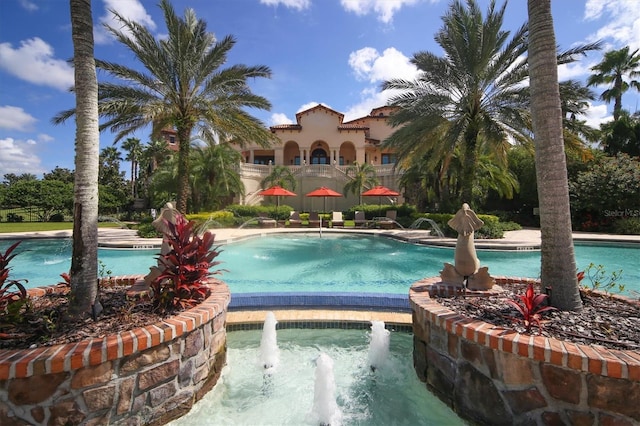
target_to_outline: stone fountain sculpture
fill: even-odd
[[[176,219],[181,213],[174,207],[172,203],[168,202],[161,210],[160,214],[152,223],[155,229],[163,234],[163,240],[160,253],[163,255],[167,254],[170,250],[170,246],[164,237],[165,233],[169,230],[167,222],[174,224],[176,223]],[[154,266],[150,267],[150,272],[144,278],[144,283],[148,286],[164,271],[164,267],[160,261],[158,261],[158,266]]]
[[[473,290],[489,290],[495,285],[495,279],[488,274],[488,267],[480,267],[480,262],[476,254],[474,242],[474,232],[482,227],[484,224],[470,208],[468,204],[464,203],[462,207],[448,223],[448,225],[457,231],[458,235],[455,248],[454,260],[455,264],[445,263],[444,268],[440,273],[442,283],[446,284],[464,286],[468,289]]]

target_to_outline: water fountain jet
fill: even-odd
[[[278,366],[279,360],[279,349],[277,343],[276,327],[277,321],[273,312],[267,312],[263,327],[263,329],[260,346],[259,364],[264,370],[265,374],[272,374]]]
[[[372,371],[375,371],[385,363],[389,355],[390,332],[385,327],[384,321],[371,321],[371,338],[369,347],[368,358],[369,365]]]
[[[336,402],[335,395],[336,387],[334,378],[333,361],[327,354],[321,353],[316,360],[315,380],[314,389],[314,398],[312,414],[320,426],[339,426],[341,419],[341,413]]]

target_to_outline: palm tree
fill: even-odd
[[[551,305],[562,310],[580,310],[582,306],[576,274],[576,267],[572,234],[566,161],[563,138],[562,114],[555,49],[556,44],[552,18],[550,0],[528,0],[528,9],[530,33],[529,38],[530,42],[529,49],[531,100],[532,119],[536,151],[535,160],[540,212],[541,242],[541,280],[543,287],[552,287]]]
[[[124,17],[116,11],[111,11],[119,25],[105,27],[117,40],[128,48],[143,67],[144,71],[97,59],[96,65],[116,81],[101,83],[99,97],[99,113],[105,120],[102,126],[116,132],[116,141],[145,126],[176,129],[178,148],[178,190],[176,208],[186,213],[189,194],[189,155],[192,131],[214,131],[220,140],[235,139],[243,143],[254,142],[262,146],[269,146],[274,137],[262,123],[245,111],[246,107],[270,110],[270,103],[263,97],[253,94],[248,84],[250,78],[270,77],[272,71],[266,66],[235,65],[221,69],[236,40],[230,35],[219,41],[206,28],[206,22],[197,18],[193,9],[187,9],[183,18],[177,16],[169,0],[161,0],[160,7],[163,12],[167,29],[167,37],[157,41],[149,29]],[[73,110],[58,114],[56,120],[63,121],[74,114]]]
[[[98,88],[94,56],[93,25],[90,0],[70,0],[70,7],[74,56],[74,68],[76,103],[76,134],[73,237],[70,277],[71,293],[69,299],[69,313],[74,316],[80,316],[89,313],[97,314],[99,310],[97,299],[98,255],[98,167],[99,145],[98,108]]]
[[[485,149],[500,157],[506,157],[507,141],[526,142],[530,135],[529,91],[525,84],[528,76],[528,65],[525,57],[528,41],[528,29],[526,23],[512,35],[501,29],[504,18],[506,3],[497,9],[494,0],[490,2],[484,18],[475,0],[468,0],[465,5],[460,1],[454,1],[443,19],[443,26],[434,38],[446,53],[441,57],[429,52],[417,52],[410,61],[421,71],[416,81],[394,79],[384,82],[381,89],[399,90],[399,94],[392,97],[389,104],[399,108],[389,118],[392,125],[400,128],[384,141],[383,146],[395,149],[399,161],[424,158],[427,151],[436,156],[435,162],[445,159],[458,148],[463,167],[460,171],[461,202],[473,203],[473,189],[476,178],[480,141],[486,145]],[[573,62],[576,55],[598,48],[598,42],[559,53],[557,60],[561,64]]]
[[[261,181],[261,185],[263,188],[268,187],[273,185],[277,185],[282,187],[291,191],[295,191],[297,183],[296,178],[290,168],[282,165],[275,165],[272,170],[267,177],[266,177]]]
[[[205,145],[192,150],[192,170],[191,177],[192,186],[191,190],[194,200],[194,204],[201,209],[212,210],[218,209],[230,203],[235,195],[244,194],[245,188],[239,173],[238,164],[242,163],[242,154],[236,150],[228,143],[217,143],[209,138]]]
[[[351,179],[344,185],[343,192],[345,196],[349,193],[359,196],[359,205],[362,205],[362,192],[364,192],[365,188],[378,185],[379,181],[376,175],[375,168],[369,163],[360,163],[356,161],[348,167],[345,173]]]
[[[133,198],[137,198],[137,183],[139,166],[139,162],[142,152],[142,148],[140,139],[136,138],[128,138],[122,142],[122,148],[128,153],[124,160],[131,161],[131,195]]]
[[[628,46],[617,50],[607,51],[600,63],[590,69],[596,73],[588,78],[587,82],[588,86],[603,85],[609,85],[609,88],[600,94],[600,99],[608,103],[614,101],[613,117],[615,122],[620,117],[622,106],[622,95],[632,87],[640,92],[640,81],[635,78],[640,76],[640,53],[638,48],[630,54]],[[624,80],[625,76],[629,78],[629,83]]]

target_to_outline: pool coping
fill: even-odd
[[[211,228],[210,231],[216,235],[216,244],[222,245],[270,235],[303,234],[343,234],[377,236],[395,239],[412,244],[453,249],[456,243],[456,238],[443,238],[431,236],[427,230],[400,229],[332,228],[272,228]],[[507,231],[504,238],[495,240],[481,239],[475,239],[475,249],[482,251],[537,251],[541,250],[540,231],[535,229],[524,229],[516,231]],[[142,238],[137,236],[134,230],[115,228],[99,228],[99,248],[130,249],[156,249],[161,247],[162,238]],[[631,247],[640,247],[640,235],[620,235],[573,232],[574,245],[588,245],[592,244]],[[36,239],[71,238],[72,230],[30,232],[22,233],[0,233],[0,240],[7,239]]]

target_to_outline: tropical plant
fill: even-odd
[[[116,141],[145,126],[152,125],[156,128],[175,128],[178,147],[178,188],[176,209],[187,213],[187,201],[189,197],[190,147],[193,130],[212,132],[222,141],[232,140],[241,144],[253,142],[261,146],[269,146],[275,137],[260,121],[246,112],[246,108],[270,109],[270,103],[264,98],[252,93],[247,80],[271,76],[271,70],[265,66],[234,65],[221,70],[236,40],[230,35],[217,42],[213,33],[207,32],[206,21],[197,18],[193,9],[186,9],[183,18],[177,16],[169,0],[161,0],[160,5],[167,28],[166,37],[157,40],[151,30],[136,22],[129,20],[116,10],[111,10],[117,25],[105,27],[119,42],[128,48],[144,69],[127,67],[122,65],[97,59],[96,66],[116,81],[100,83],[99,110],[105,121],[100,128],[116,131]],[[74,110],[61,112],[54,120],[61,122],[72,116]]]
[[[76,103],[75,111],[76,119],[75,175],[73,216],[74,222],[70,279],[71,287],[68,313],[72,316],[92,315],[99,311],[97,278],[98,258],[98,173],[99,143],[98,108],[98,87],[95,62],[93,34],[93,24],[90,0],[70,0],[71,19]],[[55,124],[61,122],[54,119]]]
[[[264,188],[276,185],[291,191],[295,191],[297,182],[295,176],[290,168],[282,165],[275,165],[269,174],[261,182],[261,186]]]
[[[228,143],[218,143],[208,138],[205,145],[192,149],[192,156],[191,160],[192,170],[190,179],[191,185],[190,191],[193,195],[193,210],[197,212],[203,210],[216,210],[230,203],[235,195],[244,195],[245,188],[238,170],[238,165],[242,160],[242,154],[236,150]]]
[[[174,223],[163,219],[167,230],[164,235],[164,239],[168,244],[170,249],[167,253],[159,255],[158,260],[162,272],[151,282],[150,287],[152,297],[155,308],[162,312],[183,309],[195,305],[208,296],[211,292],[207,284],[208,277],[221,272],[209,270],[220,262],[212,260],[221,253],[214,246],[214,234],[206,232],[200,236],[195,231],[195,222],[186,220],[183,215],[177,214]]]
[[[400,91],[390,99],[389,104],[398,108],[390,117],[390,124],[399,128],[383,142],[383,146],[395,149],[399,161],[425,158],[428,153],[435,162],[447,167],[451,154],[458,148],[461,167],[458,171],[461,191],[460,201],[474,204],[473,190],[476,179],[480,147],[483,143],[485,152],[504,158],[509,142],[528,143],[531,135],[530,98],[525,82],[530,68],[526,57],[529,33],[527,25],[523,25],[509,38],[509,32],[501,30],[507,2],[499,9],[491,0],[484,18],[475,0],[468,0],[465,5],[462,1],[454,1],[443,18],[443,25],[434,38],[444,51],[442,58],[430,52],[417,52],[410,60],[421,72],[415,81],[395,79],[387,81],[382,85],[383,90]],[[576,56],[599,47],[597,42],[558,53],[558,65],[574,61]],[[446,168],[440,167],[440,173],[448,173]]]
[[[12,253],[21,242],[21,240],[9,246],[5,253],[0,253],[0,327],[6,322],[12,323],[19,315],[21,309],[27,302],[27,293],[24,285],[19,281],[26,281],[22,280],[9,279],[10,268],[9,263],[18,253]],[[10,290],[14,286],[16,290]]]
[[[138,187],[137,183],[138,177],[139,163],[142,152],[142,147],[140,139],[136,138],[128,138],[122,142],[122,147],[127,153],[126,160],[131,162],[131,196],[135,198],[138,196],[137,186]]]
[[[601,93],[600,99],[608,103],[614,100],[614,106],[613,113],[614,121],[620,117],[622,109],[622,97],[630,88],[634,88],[640,92],[640,81],[636,79],[640,74],[640,48],[629,54],[629,45],[620,49],[609,51],[605,53],[601,62],[591,68],[595,73],[588,78],[587,83],[590,86],[609,85],[608,89]],[[626,76],[629,81],[625,81]]]
[[[602,137],[602,144],[606,153],[614,156],[621,152],[632,156],[640,157],[640,115],[637,114],[631,115],[626,111],[622,110],[617,120],[601,124],[600,128]]]
[[[521,317],[512,318],[522,323],[527,333],[530,333],[532,326],[536,326],[540,329],[544,328],[541,321],[542,317],[541,314],[548,311],[557,309],[554,307],[545,305],[544,303],[548,296],[542,293],[536,294],[532,283],[529,283],[525,292],[523,295],[519,295],[513,300],[507,300],[506,302],[517,310]]]
[[[535,146],[535,159],[540,215],[541,241],[541,281],[544,287],[553,282],[552,305],[562,310],[579,310],[583,307],[575,273],[576,267],[573,244],[566,160],[564,149],[561,102],[559,91],[555,36],[551,11],[550,0],[528,0],[529,29],[529,53],[530,73],[531,107]]]
[[[624,284],[619,282],[622,278],[622,270],[614,271],[609,275],[606,271],[606,268],[601,264],[597,265],[591,262],[586,269],[577,274],[581,274],[582,278],[578,275],[579,282],[586,278],[589,280],[590,284],[583,284],[583,288],[591,290],[600,290],[608,294],[612,291],[623,292],[625,288]]]
[[[345,174],[351,179],[343,186],[343,192],[345,196],[349,193],[359,196],[359,205],[362,205],[362,194],[367,187],[371,187],[378,185],[379,181],[376,175],[375,168],[369,163],[360,163],[356,161],[347,168]]]

